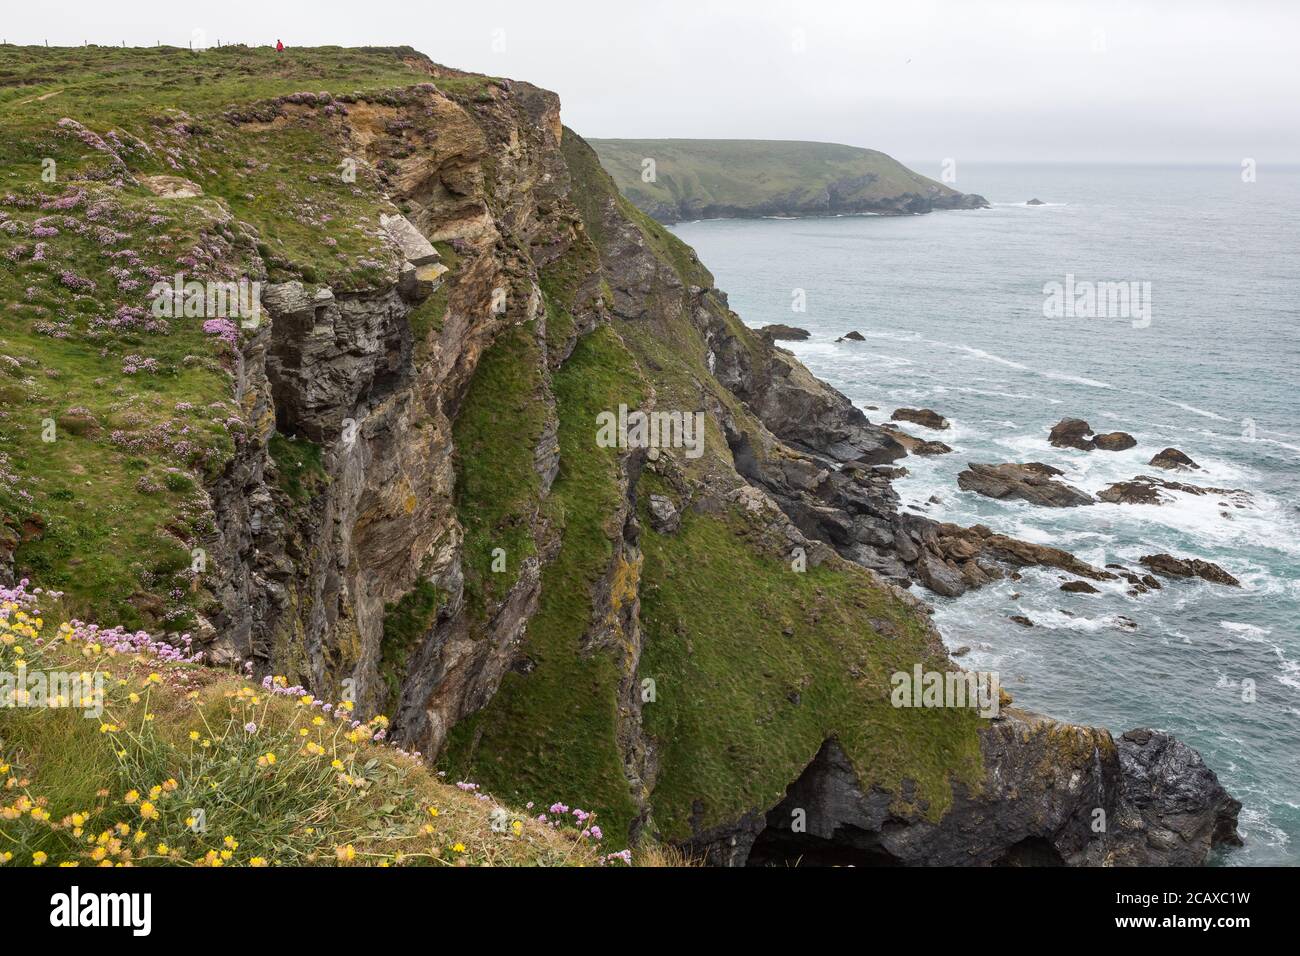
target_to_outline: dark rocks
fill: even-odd
[[[893,479],[905,477],[910,473],[906,467],[898,466],[878,465],[871,468],[874,473],[892,480]]]
[[[1134,729],[1117,740],[1105,729],[1072,726],[1003,706],[1000,717],[979,731],[984,777],[976,788],[954,784],[952,804],[938,820],[927,819],[924,809],[898,809],[909,803],[907,786],[901,794],[865,785],[836,739],[829,738],[779,802],[764,814],[747,814],[733,825],[698,834],[688,847],[714,863],[757,866],[882,865],[927,866],[1183,866],[1204,864],[1213,847],[1240,844],[1235,825],[1240,808],[1196,752],[1165,733]],[[1101,810],[1108,825],[1099,832],[1094,825]],[[795,818],[806,822],[799,832],[791,825]]]
[[[906,421],[936,430],[949,429],[949,422],[941,415],[933,410],[926,408],[919,409],[905,408],[898,408],[891,415],[891,420]]]
[[[1223,496],[1232,500],[1237,507],[1245,507],[1251,500],[1249,493],[1242,490],[1203,486],[1165,480],[1151,476],[1136,476],[1131,481],[1116,482],[1099,492],[1097,496],[1100,500],[1112,503],[1161,505],[1175,499],[1166,491],[1176,491],[1198,496],[1209,494]]]
[[[1049,437],[1049,443],[1055,447],[1070,447],[1082,450],[1093,450],[1094,444],[1090,437],[1093,433],[1091,428],[1087,422],[1081,419],[1067,419],[1060,420],[1051,430]]]
[[[1060,470],[1041,463],[1032,463],[994,465],[973,463],[958,475],[958,486],[963,490],[972,491],[996,499],[1018,499],[1049,507],[1069,507],[1092,504],[1093,500],[1089,495],[1053,479],[1062,474]]]
[[[1137,446],[1137,440],[1131,435],[1125,432],[1117,431],[1112,433],[1096,434],[1092,440],[1094,445],[1097,449],[1109,451],[1123,451]]]
[[[1146,593],[1152,590],[1160,590],[1164,586],[1150,573],[1140,576],[1121,565],[1108,563],[1107,568],[1116,570],[1118,576],[1129,583],[1130,587],[1128,593],[1131,597]]]
[[[1176,448],[1168,447],[1155,455],[1148,464],[1170,470],[1199,470],[1200,466],[1189,457]]]
[[[952,448],[945,443],[939,441],[922,439],[912,435],[890,424],[886,423],[880,427],[905,449],[907,453],[925,456],[930,456],[951,453]]]
[[[1161,495],[1156,484],[1136,478],[1134,480],[1114,483],[1097,493],[1098,499],[1105,502],[1120,504],[1152,504],[1159,505],[1165,500],[1165,496]]]
[[[1050,430],[1049,443],[1056,447],[1068,447],[1086,451],[1096,449],[1111,451],[1121,451],[1135,447],[1137,442],[1133,435],[1120,431],[1098,434],[1094,434],[1089,424],[1084,419],[1068,418],[1060,421]]]
[[[809,339],[811,333],[807,330],[797,327],[779,323],[764,325],[758,332],[773,341],[784,340],[802,341]]]
[[[922,584],[936,593],[944,596],[955,597],[964,593],[967,589],[967,585],[960,570],[952,567],[930,551],[925,551],[916,563],[916,572]]]
[[[1203,865],[1209,849],[1216,846],[1239,846],[1243,843],[1235,828],[1241,803],[1228,794],[1197,752],[1168,734],[1147,729],[1137,729],[1125,733],[1118,742],[1122,799],[1138,813],[1144,823],[1144,846],[1159,853],[1167,865]]]
[[[1023,627],[1030,628],[1035,626],[1033,621],[1026,616],[1017,614],[1009,617],[1009,620]]]
[[[865,341],[865,337],[855,329],[835,340],[837,343],[847,341]]]
[[[1167,553],[1140,557],[1140,563],[1157,574],[1172,578],[1187,578],[1198,577],[1211,582],[1240,588],[1240,581],[1216,564],[1198,559],[1188,558],[1181,559]]]
[[[1059,589],[1064,592],[1075,593],[1096,594],[1101,592],[1098,589],[1085,581],[1079,580],[1073,580],[1062,584]]]
[[[1031,206],[1037,206],[1046,205],[1046,203],[1041,200],[1037,198],[1033,198],[1027,201],[1026,205]]]

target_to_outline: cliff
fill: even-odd
[[[594,139],[588,140],[622,192],[640,209],[665,224],[688,219],[826,216],[864,214],[893,215],[924,214],[936,209],[976,209],[988,206],[984,197],[960,192],[917,173],[880,151],[829,143],[765,140],[643,139]]]
[[[1197,863],[1234,836],[1237,805],[1191,749],[1148,730],[1120,737],[1003,708],[991,721],[964,707],[900,708],[890,701],[891,674],[955,670],[922,602],[900,584],[965,589],[1023,563],[1081,562],[1060,551],[898,514],[887,467],[905,448],[786,353],[744,326],[693,252],[621,195],[589,145],[561,124],[558,98],[527,84],[451,71],[410,50],[267,50],[5,50],[5,190],[0,199],[2,574],[61,588],[78,611],[164,634],[191,633],[209,661],[285,676],[323,699],[354,699],[359,715],[390,714],[396,741],[516,804],[568,794],[629,840],[677,844],[714,862]],[[260,316],[157,315],[158,279],[260,282]],[[704,428],[652,448],[601,438],[602,415],[652,409]],[[792,809],[807,810],[807,829],[792,828]],[[46,157],[56,162],[55,180],[37,176]]]

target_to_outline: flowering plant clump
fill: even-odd
[[[51,627],[40,605],[57,603],[61,595],[30,588],[25,580],[14,588],[0,588],[0,672],[51,675],[73,671],[80,679],[72,699],[50,699],[35,707],[26,690],[17,705],[0,708],[0,864],[65,866],[484,865],[496,864],[597,865],[632,862],[630,850],[601,855],[595,815],[557,803],[538,818],[500,806],[471,782],[447,787],[427,771],[418,757],[388,743],[389,720],[379,715],[362,720],[351,701],[325,702],[283,676],[267,676],[259,683],[205,667],[187,635],[170,643],[144,633],[69,621]],[[65,763],[68,751],[77,753],[76,767]]]

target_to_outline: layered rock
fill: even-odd
[[[1156,454],[1149,463],[1152,466],[1164,468],[1168,470],[1198,470],[1199,466],[1189,457],[1178,449],[1169,447]]]
[[[777,323],[763,326],[759,331],[759,333],[774,341],[788,340],[793,341],[801,341],[809,339],[811,334],[807,329],[783,324]]]
[[[1198,577],[1210,582],[1236,587],[1240,587],[1240,581],[1232,575],[1216,564],[1196,558],[1178,558],[1167,553],[1140,557],[1140,563],[1154,572],[1169,578],[1189,578]]]
[[[1151,476],[1135,476],[1132,480],[1113,483],[1097,493],[1098,499],[1111,503],[1160,505],[1175,500],[1169,492],[1179,492],[1195,496],[1215,495],[1226,498],[1239,508],[1247,507],[1251,499],[1249,494],[1243,490],[1204,486],[1166,480]]]
[[[959,488],[997,499],[1016,499],[1047,507],[1072,507],[1094,503],[1091,496],[1054,479],[1064,472],[1042,463],[1032,462],[1023,464],[1007,464],[995,465],[971,463],[968,468],[957,475]]]
[[[891,419],[901,421],[908,421],[931,429],[940,430],[949,429],[948,420],[934,410],[926,408],[919,409],[905,408],[898,408],[891,415]]]

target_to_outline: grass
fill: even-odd
[[[457,507],[464,530],[463,563],[466,593],[472,607],[482,621],[493,602],[501,600],[515,584],[522,561],[536,554],[534,527],[541,496],[541,479],[536,468],[535,453],[548,417],[544,400],[544,364],[535,322],[508,327],[481,357],[476,373],[454,424],[457,471]]]
[[[976,788],[983,775],[977,732],[981,722],[973,711],[897,709],[889,701],[889,676],[921,662],[927,669],[945,669],[946,661],[929,654],[916,613],[850,566],[794,571],[787,556],[763,553],[760,530],[741,514],[705,515],[688,512],[677,535],[658,535],[644,522],[642,597],[643,652],[640,675],[655,680],[657,701],[643,705],[645,729],[659,743],[660,771],[655,790],[655,821],[665,840],[689,837],[692,822],[705,829],[776,804],[828,736],[835,736],[853,761],[865,789],[875,785],[901,794],[905,780],[916,783],[916,810],[936,820],[951,803],[951,778]]]
[[[589,139],[622,193],[640,208],[666,220],[713,215],[760,215],[818,209],[824,202],[827,191],[833,191],[842,204],[886,202],[906,194],[928,195],[956,195],[951,189],[910,170],[887,155],[874,150],[836,144],[795,141],[656,139]],[[645,159],[655,160],[655,179],[649,183],[642,178]]]
[[[302,505],[312,500],[329,480],[323,464],[323,446],[299,436],[286,436],[278,432],[273,434],[268,444],[269,453],[276,467],[276,483],[294,503]]]
[[[419,580],[413,589],[396,602],[385,605],[381,651],[380,676],[387,688],[387,711],[396,711],[402,681],[405,677],[409,657],[433,625],[439,606],[446,597],[436,586],[426,580]]]
[[[620,503],[617,451],[595,446],[595,415],[622,402],[639,402],[638,371],[612,328],[602,327],[579,340],[570,358],[555,376],[554,384],[560,423],[561,469],[546,505],[564,536],[559,554],[543,571],[540,607],[529,623],[524,651],[532,665],[528,673],[508,672],[493,700],[482,710],[456,726],[440,763],[453,775],[470,776],[515,801],[540,800],[563,779],[577,800],[609,823],[606,831],[623,839],[636,810],[625,778],[617,739],[619,682],[624,676],[622,647],[588,647],[583,638],[602,623],[594,619],[592,588],[615,560],[611,541],[617,529],[608,526]]]
[[[276,865],[599,866],[609,851],[574,819],[510,809],[472,785],[452,786],[432,775],[418,759],[382,742],[387,722],[382,716],[354,726],[348,703],[328,705],[277,679],[257,686],[114,633],[45,623],[30,594],[18,590],[0,600],[0,669],[13,673],[22,663],[29,673],[81,672],[103,678],[102,712],[94,714],[94,695],[0,708],[0,865],[55,865],[272,866]],[[652,850],[635,858],[642,865],[681,863],[681,859]]]

